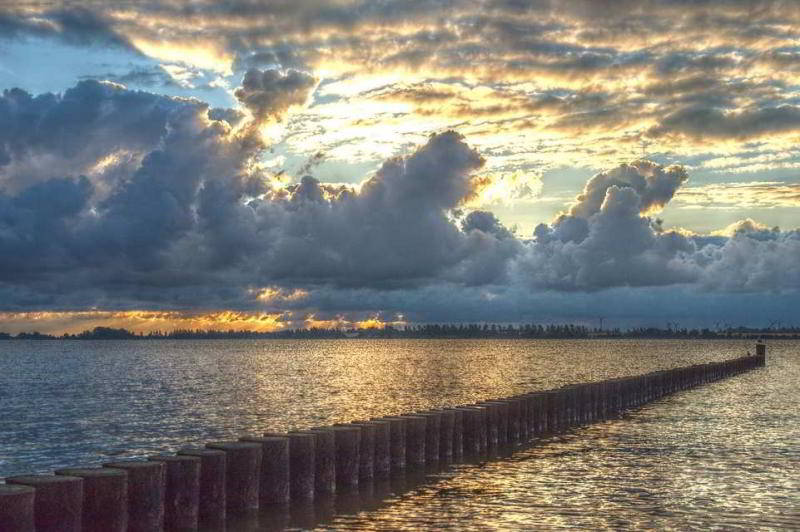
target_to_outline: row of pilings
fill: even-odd
[[[759,343],[754,356],[653,372],[648,374],[568,386],[477,403],[282,433],[243,437],[239,441],[211,442],[203,448],[183,449],[172,455],[151,456],[147,460],[111,462],[95,468],[70,468],[56,471],[54,475],[29,475],[6,478],[0,486],[0,532],[37,532],[201,530],[224,529],[227,518],[290,502],[302,502],[351,490],[368,481],[387,479],[433,465],[445,466],[486,456],[494,450],[526,444],[547,435],[557,434],[576,426],[614,417],[625,411],[670,394],[765,365],[765,346]]]

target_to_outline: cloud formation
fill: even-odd
[[[236,98],[250,110],[258,121],[263,121],[269,118],[281,120],[291,106],[302,105],[306,102],[317,81],[313,76],[296,70],[290,70],[284,73],[274,69],[262,71],[254,68],[247,71],[244,76],[241,87],[235,91]]]
[[[96,81],[84,81],[63,94],[32,96],[20,90],[6,91],[0,101],[0,112],[11,127],[4,132],[0,172],[0,288],[7,310],[82,308],[259,308],[270,304],[276,311],[357,306],[351,295],[367,289],[378,305],[387,293],[395,306],[406,293],[409,308],[421,308],[419,297],[439,286],[470,295],[476,313],[500,294],[516,299],[535,298],[548,291],[574,293],[635,287],[692,286],[710,293],[795,292],[800,288],[800,232],[767,229],[748,220],[715,237],[690,236],[663,228],[663,221],[651,217],[674,198],[688,178],[685,168],[639,160],[593,175],[565,213],[536,228],[533,240],[517,236],[488,211],[470,210],[469,203],[488,183],[483,171],[487,161],[455,131],[437,133],[406,156],[391,158],[358,187],[324,184],[309,175],[288,186],[272,180],[257,161],[267,147],[253,128],[235,129],[217,112],[195,100],[169,98]],[[268,97],[256,98],[256,116],[276,120],[295,102],[303,102],[313,82],[282,83],[292,75],[258,73]],[[57,176],[44,171],[35,161],[65,161]],[[266,286],[275,294],[303,293],[303,297],[262,298]],[[359,311],[383,311],[362,299]]]

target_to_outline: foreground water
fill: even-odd
[[[339,340],[335,341],[247,341],[3,342],[0,347],[0,476],[108,461],[110,456],[142,456],[206,441],[418,410],[598,379],[739,356],[749,347],[741,341],[404,341]],[[768,368],[657,401],[621,419],[598,424],[479,465],[464,465],[420,479],[415,476],[289,513],[262,517],[262,524],[370,529],[427,528],[660,528],[800,528],[800,368],[797,353],[800,342],[774,342],[769,345]]]

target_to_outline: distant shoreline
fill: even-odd
[[[467,325],[429,325],[400,328],[391,327],[363,329],[296,329],[271,332],[182,330],[166,332],[136,333],[123,329],[99,327],[76,334],[67,334],[58,336],[33,332],[16,334],[0,333],[0,341],[27,340],[198,340],[269,339],[278,340],[297,339],[301,340],[316,339],[518,339],[686,339],[720,340],[800,339],[800,328],[766,329],[756,329],[741,327],[722,330],[696,329],[666,329],[650,328],[601,330],[572,325],[523,325],[519,326],[507,325],[471,324]]]

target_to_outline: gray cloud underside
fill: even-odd
[[[539,225],[532,239],[516,237],[488,211],[464,213],[464,206],[485,184],[479,172],[486,161],[455,131],[434,135],[408,157],[388,159],[359,189],[322,184],[308,175],[295,185],[279,186],[256,163],[266,148],[254,125],[234,129],[224,117],[241,121],[240,115],[214,110],[197,100],[175,99],[95,81],[83,81],[62,95],[31,95],[18,89],[3,92],[0,104],[0,188],[0,299],[7,310],[55,308],[252,308],[257,305],[253,290],[272,285],[309,288],[309,299],[285,305],[348,306],[353,298],[384,303],[398,309],[441,309],[445,302],[433,300],[447,293],[454,304],[480,312],[535,308],[534,300],[550,301],[555,293],[586,294],[602,290],[625,294],[637,287],[679,286],[691,293],[796,295],[800,284],[800,231],[770,230],[742,223],[731,237],[693,237],[666,230],[648,213],[667,204],[687,178],[685,170],[640,160],[593,176],[570,208],[550,224]],[[256,116],[274,118],[305,99],[315,83],[290,73],[256,71],[257,80],[242,97]]]

